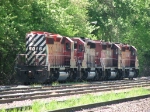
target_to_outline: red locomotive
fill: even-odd
[[[75,37],[73,38],[66,37],[56,34],[45,32],[37,31],[33,31],[26,34],[26,54],[20,54],[17,56],[17,60],[15,68],[17,72],[17,75],[22,82],[26,82],[43,83],[47,81],[66,81],[89,80],[108,80],[112,79],[117,80],[125,78],[131,78],[137,77],[139,69],[138,66],[137,51],[135,47],[130,45],[125,44],[117,43],[106,42],[98,40],[93,40],[82,38]]]

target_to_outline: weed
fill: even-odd
[[[58,81],[56,81],[52,83],[52,86],[56,86],[60,85]]]

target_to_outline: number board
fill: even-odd
[[[43,51],[43,47],[41,46],[30,46],[27,48],[31,51]]]

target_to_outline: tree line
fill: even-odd
[[[0,0],[0,62],[0,83],[2,84],[6,83],[8,84],[12,82],[15,75],[14,68],[15,60],[18,53],[25,53],[25,37],[26,33],[35,30],[45,31],[49,32],[56,33],[66,36],[73,37],[75,36],[92,38],[102,40],[116,42],[128,43],[134,45],[138,50],[138,54],[141,72],[145,74],[149,72],[150,60],[149,62],[150,54],[150,43],[149,45],[150,37],[150,0]],[[94,20],[97,24],[92,24]]]

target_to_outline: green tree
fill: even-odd
[[[1,11],[0,18],[0,83],[5,82],[10,83],[10,78],[11,80],[14,75],[14,71],[13,70],[15,62],[16,54],[20,53],[24,53],[25,49],[25,36],[27,32],[40,30],[41,31],[45,31],[53,33],[58,33],[65,36],[79,36],[92,37],[94,36],[90,33],[96,28],[90,24],[88,20],[87,9],[90,5],[90,3],[86,0],[78,1],[80,0],[0,0],[0,13]]]
[[[96,0],[88,0],[92,3],[92,7],[89,7],[89,16],[91,16],[90,21],[96,20],[97,21],[97,25],[101,27],[97,30],[95,30],[94,34],[100,38],[98,39],[102,39],[108,41],[118,42],[127,43],[131,45],[133,45],[137,48],[138,52],[139,61],[141,70],[145,70],[141,68],[145,68],[149,69],[150,64],[149,60],[150,56],[149,50],[150,46],[149,42],[150,40],[150,10],[149,5],[150,7],[150,1],[148,0],[100,0],[102,1]]]

